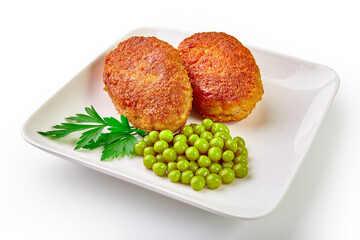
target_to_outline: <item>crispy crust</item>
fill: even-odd
[[[169,44],[154,37],[131,37],[125,41],[121,42],[116,49],[108,53],[105,59],[103,78],[105,84],[105,88],[113,102],[118,112],[128,117],[130,122],[136,127],[147,131],[168,129],[174,132],[184,125],[186,122],[192,107],[192,90],[189,78],[177,50]]]
[[[261,99],[264,92],[259,69],[251,52],[234,37],[224,33],[218,32],[207,32],[203,33],[197,33],[183,40],[178,47],[182,61],[188,72],[194,93],[194,105],[204,117],[210,118],[216,121],[238,121],[247,117],[255,107],[256,103]]]

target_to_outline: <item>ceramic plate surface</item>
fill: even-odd
[[[78,113],[84,113],[84,107],[93,105],[101,116],[118,116],[109,97],[103,89],[102,75],[104,58],[107,52],[116,47],[119,42],[132,36],[154,36],[171,44],[177,48],[178,44],[192,33],[166,29],[150,28],[141,28],[133,31],[117,41],[110,48],[91,63],[61,89],[27,120],[22,130],[24,138],[33,145],[41,149],[69,160],[154,191],[169,197],[221,215],[247,219],[263,217],[272,211],[279,203],[289,186],[306,153],[323,118],[339,87],[339,79],[336,73],[328,67],[254,47],[248,46],[255,58],[261,72],[265,92],[262,99],[247,119],[240,122],[234,122],[225,124],[230,128],[232,136],[241,136],[245,139],[249,153],[249,176],[244,179],[236,179],[231,185],[224,185],[216,190],[210,190],[205,188],[201,191],[195,191],[188,185],[172,183],[167,177],[158,177],[151,171],[144,168],[140,157],[125,158],[104,162],[100,162],[101,150],[90,151],[82,150],[74,151],[75,136],[54,141],[40,135],[36,132],[50,130],[53,125],[63,122],[65,117],[72,116]],[[194,109],[189,118],[187,123],[199,123],[203,120]]]

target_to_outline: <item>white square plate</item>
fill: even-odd
[[[224,185],[216,190],[210,190],[205,188],[201,191],[195,191],[189,186],[182,184],[175,184],[165,177],[158,177],[151,171],[144,168],[140,157],[124,158],[106,162],[100,162],[101,150],[90,151],[84,150],[74,151],[74,139],[69,138],[55,141],[40,135],[36,131],[49,131],[51,126],[63,122],[65,117],[73,116],[77,113],[84,113],[84,107],[93,105],[101,116],[118,116],[109,97],[103,89],[102,75],[104,58],[107,52],[102,54],[84,69],[61,89],[27,120],[23,128],[23,136],[30,143],[39,148],[69,160],[154,191],[169,197],[218,214],[246,219],[258,218],[267,215],[277,206],[287,189],[305,155],[322,120],[339,87],[339,79],[336,73],[327,67],[265,50],[248,46],[252,52],[260,68],[265,92],[262,99],[248,118],[240,122],[227,123],[233,136],[241,136],[245,139],[249,153],[249,176],[244,179],[236,179],[231,185]],[[110,47],[108,51],[112,50],[119,42],[132,36],[154,36],[171,44],[176,48],[183,39],[191,35],[190,33],[173,30],[153,28],[142,28],[129,33]],[[194,109],[189,118],[188,123],[203,121]]]

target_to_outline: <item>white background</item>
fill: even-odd
[[[360,63],[359,8],[355,1],[224,1],[67,1],[0,1],[0,74],[1,80],[0,109],[1,113],[0,136],[1,155],[0,176],[0,239],[223,239],[360,239],[360,151],[359,129],[360,111]],[[158,26],[193,31],[223,31],[238,37],[241,42],[323,64],[333,68],[340,76],[340,88],[292,184],[278,207],[269,215],[261,219],[248,221],[218,216],[67,161],[36,149],[23,140],[20,133],[21,126],[31,114],[77,73],[124,34],[133,29],[145,26]]]

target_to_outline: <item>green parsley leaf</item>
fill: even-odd
[[[86,145],[91,141],[95,142],[95,144],[98,140],[102,132],[105,127],[106,126],[99,126],[101,127],[96,127],[83,133],[80,138],[80,139],[76,144],[75,150],[78,149],[82,148]]]
[[[104,150],[101,157],[101,161],[102,161],[113,158],[117,158],[121,156],[128,155],[130,155],[134,153],[134,147],[133,149],[134,144],[138,142],[138,140],[132,135],[129,136],[125,138],[123,138],[104,146]]]
[[[68,122],[53,126],[54,130],[43,132],[38,132],[39,134],[56,139],[64,137],[74,132],[83,131],[75,147],[75,150],[82,148],[92,150],[100,147],[104,147],[101,158],[102,161],[123,156],[128,156],[134,154],[134,144],[138,142],[137,138],[133,135],[139,135],[143,137],[146,135],[146,131],[130,126],[127,116],[120,115],[120,121],[112,117],[106,117],[102,118],[96,111],[93,106],[84,108],[87,114],[78,114],[64,119]],[[102,132],[106,129],[109,132]]]
[[[89,115],[81,114],[76,114],[76,117],[69,117],[65,120],[72,121],[79,123],[83,123],[88,122],[104,124],[105,122],[99,115],[95,110],[93,106],[90,107],[92,108],[86,107],[85,110],[88,114]]]
[[[143,137],[147,134],[145,130],[139,129],[135,129],[135,130],[137,133],[138,134],[142,137]]]

